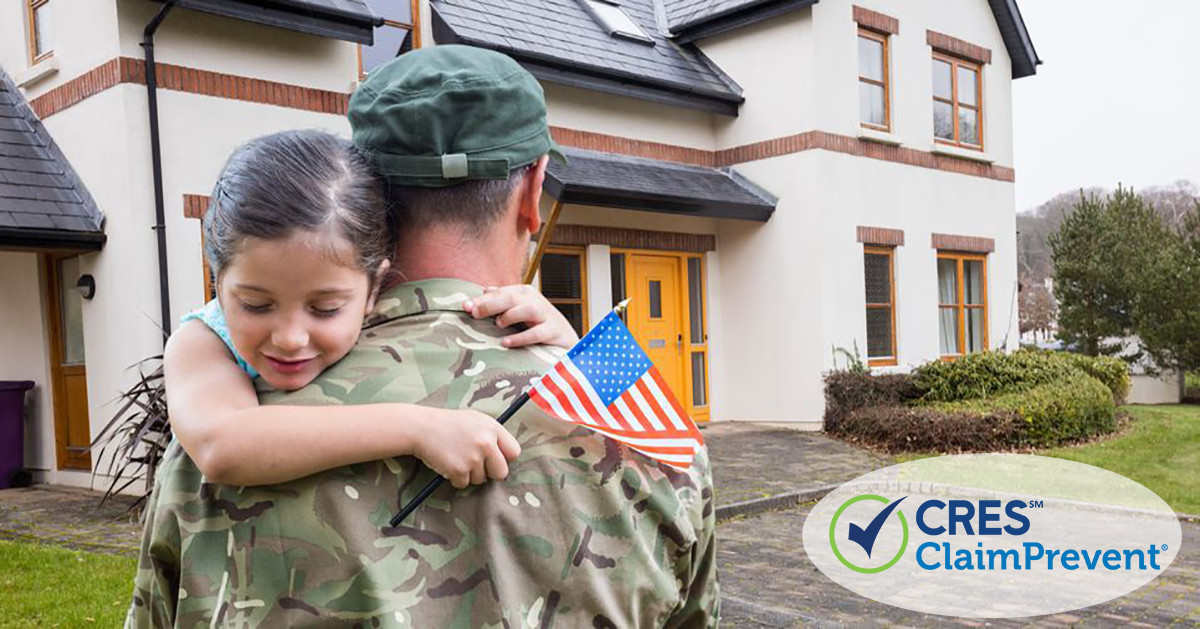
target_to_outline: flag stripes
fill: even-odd
[[[529,396],[544,410],[558,417],[589,428],[625,444],[631,448],[656,460],[678,467],[687,467],[703,444],[702,437],[675,399],[656,368],[651,366],[609,405],[605,405],[587,377],[569,355],[535,382]]]

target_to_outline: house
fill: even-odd
[[[835,366],[834,348],[858,349],[864,360],[884,371],[988,348],[1013,348],[1017,343],[1011,81],[1034,74],[1039,61],[1014,0],[417,0],[16,0],[0,6],[0,65],[12,83],[0,96],[27,110],[24,120],[61,165],[52,200],[7,186],[11,167],[0,161],[0,314],[1,378],[37,380],[25,461],[43,481],[84,484],[93,463],[82,449],[112,412],[111,400],[137,376],[128,367],[162,350],[162,330],[208,295],[198,219],[224,159],[237,144],[266,132],[305,127],[349,133],[344,117],[348,95],[365,72],[397,53],[426,45],[464,43],[510,53],[543,82],[554,136],[568,150],[570,164],[553,166],[545,184],[544,215],[555,218],[538,278],[543,291],[582,330],[626,296],[633,298],[628,323],[696,419],[820,422],[823,411],[822,373]],[[50,239],[5,215],[62,213],[73,202],[89,240]],[[13,155],[11,128],[3,127],[0,160]],[[147,84],[148,54],[159,69]]]

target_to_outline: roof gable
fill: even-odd
[[[67,160],[33,112],[7,73],[0,69],[0,247],[37,248],[65,248],[83,250],[99,250],[104,242],[103,215]]]

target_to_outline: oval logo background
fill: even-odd
[[[808,556],[823,573],[848,589],[877,601],[923,613],[980,618],[1012,618],[1058,613],[1102,603],[1135,590],[1160,575],[1177,555],[1183,534],[1176,515],[1161,498],[1137,482],[1101,468],[1056,458],[1011,454],[974,454],[928,458],[877,470],[839,487],[816,504],[805,521],[802,538]]]

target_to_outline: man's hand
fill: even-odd
[[[420,429],[414,438],[413,454],[454,486],[461,489],[471,484],[481,484],[489,480],[502,480],[509,474],[508,463],[519,456],[521,449],[516,439],[493,418],[473,410],[452,410],[427,408],[419,420]]]
[[[483,295],[463,303],[463,308],[476,319],[494,316],[499,327],[509,327],[520,323],[527,327],[523,331],[504,337],[501,342],[505,347],[512,348],[536,344],[556,345],[568,349],[579,341],[579,337],[566,319],[540,292],[528,285],[512,285],[501,287],[486,287]]]

